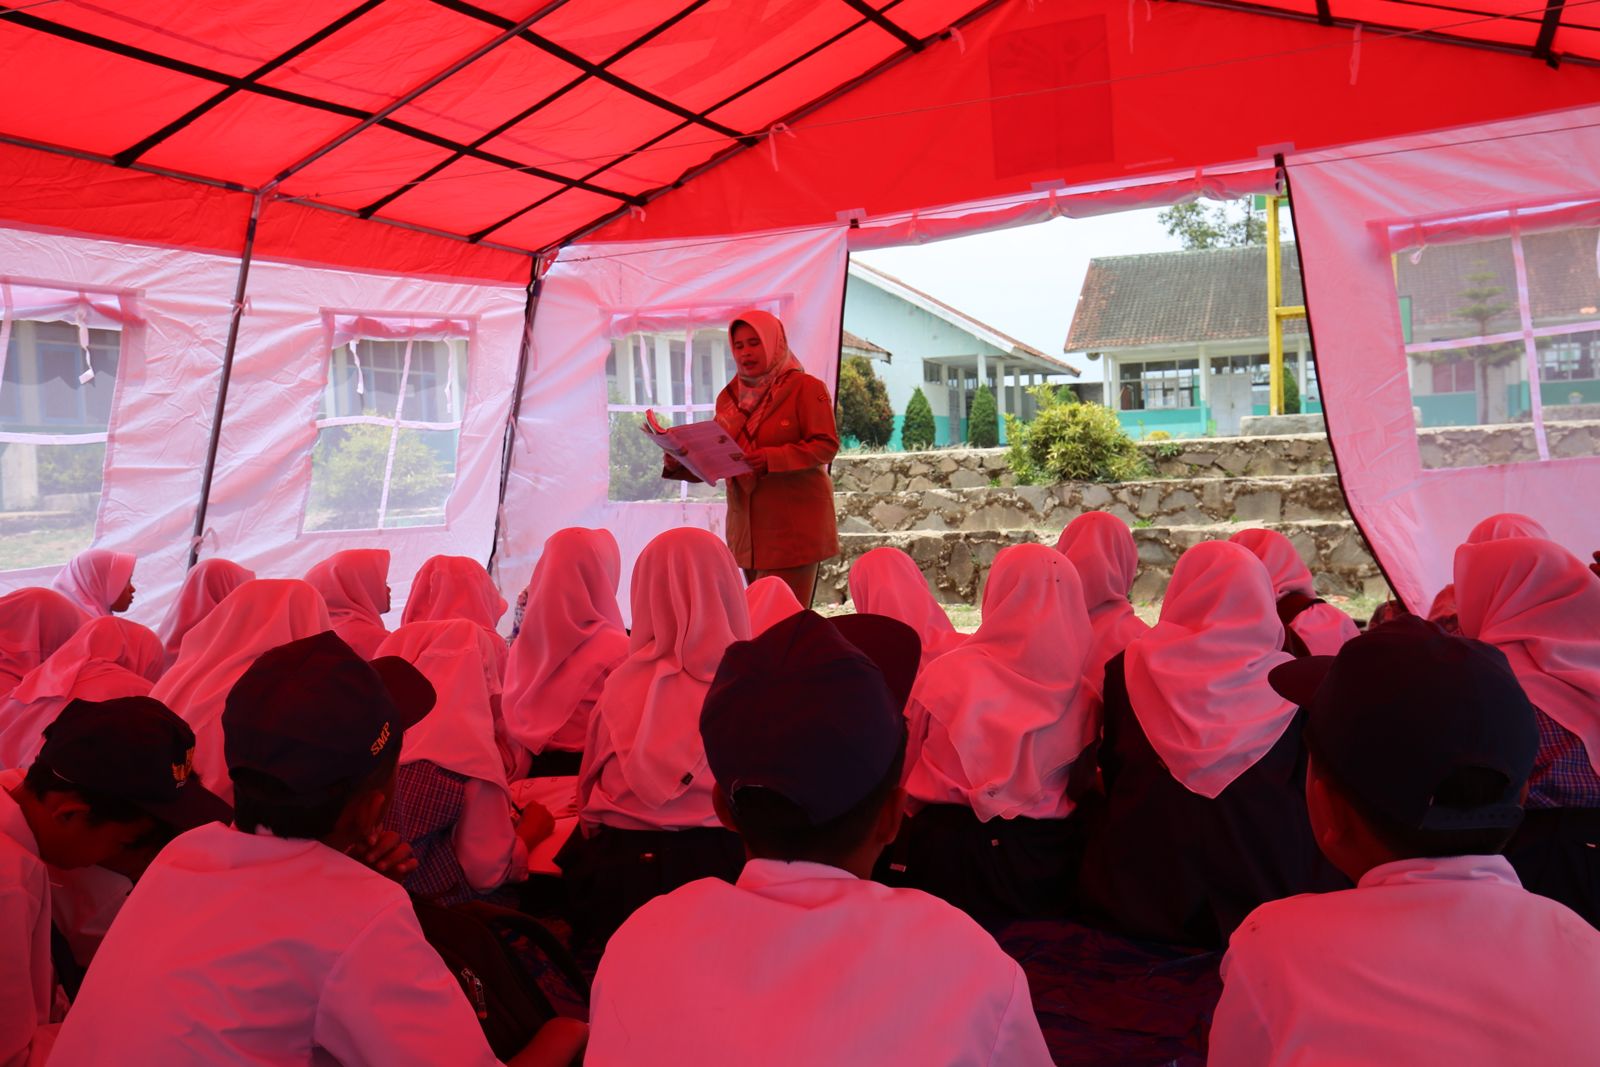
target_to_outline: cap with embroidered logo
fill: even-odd
[[[212,821],[230,822],[233,814],[227,804],[204,787],[191,771],[196,739],[188,724],[158,700],[143,695],[96,702],[75,699],[67,704],[43,733],[44,742],[35,760],[67,785],[120,799],[182,832]]]
[[[419,722],[435,704],[435,692],[425,676],[410,663],[398,657],[383,657],[367,663],[331,630],[274,648],[260,656],[241,676],[228,695],[222,717],[225,758],[231,775],[243,769],[273,778],[298,795],[312,796],[365,776],[377,767],[387,749],[400,743],[404,731]]]

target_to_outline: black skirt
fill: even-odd
[[[1564,904],[1580,915],[1593,926],[1600,928],[1600,809],[1536,809],[1527,811],[1522,825],[1504,852],[1526,889]]]
[[[579,941],[606,940],[636,909],[655,897],[702,878],[716,877],[735,882],[746,860],[743,844],[736,834],[721,828],[696,828],[644,831],[601,826],[590,838],[576,830],[554,858],[563,873],[568,918]]]

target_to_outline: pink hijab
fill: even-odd
[[[1457,550],[1453,566],[1462,634],[1494,645],[1505,654],[1531,702],[1558,724],[1581,739],[1593,767],[1600,773],[1600,582],[1582,561],[1554,542],[1528,536],[1464,545]]]
[[[735,396],[738,407],[748,417],[753,416],[767,396],[772,386],[790,373],[804,369],[789,348],[785,329],[781,321],[769,312],[752,309],[739,314],[729,325],[729,342],[731,348],[733,328],[741,324],[749,326],[758,336],[768,360],[763,374],[750,378],[738,375],[735,380]]]
[[[1259,558],[1269,572],[1278,601],[1293,593],[1316,598],[1313,576],[1288,538],[1279,532],[1267,529],[1248,529],[1236,534],[1229,540],[1245,548]],[[1306,608],[1291,621],[1290,626],[1313,656],[1336,655],[1346,642],[1359,635],[1359,630],[1350,617],[1332,605],[1319,603]]]
[[[1137,615],[1128,597],[1138,571],[1138,552],[1127,524],[1106,512],[1084,512],[1068,524],[1059,538],[1055,548],[1072,563],[1083,586],[1085,604],[1095,637],[1085,661],[1085,679],[1096,696],[1103,696],[1105,665],[1149,628]]]
[[[614,537],[604,529],[569,528],[557,532],[547,540],[529,583],[523,624],[512,646],[506,677],[505,720],[512,738],[531,752],[542,753],[549,744],[566,751],[581,751],[591,710],[607,678],[628,655],[629,644],[616,595],[621,569],[620,551]]]
[[[27,674],[65,644],[89,618],[74,603],[54,590],[30,586],[0,598],[0,700],[9,694]]]
[[[586,756],[579,797],[604,788],[607,765],[613,762],[627,790],[652,809],[660,809],[695,787],[703,793],[709,808],[709,774],[698,727],[703,700],[728,645],[751,637],[740,575],[722,540],[702,529],[676,528],[656,536],[639,555],[632,577],[631,602],[633,623],[629,656],[609,677],[594,713],[589,736],[597,742]]]
[[[757,636],[775,624],[800,612],[802,608],[789,585],[779,577],[769,575],[754,582],[745,591],[750,620],[752,636]]]
[[[232,783],[224,760],[221,717],[229,690],[249,666],[265,651],[331,629],[328,613],[320,595],[305,582],[292,579],[256,579],[240,585],[186,635],[176,661],[150,693],[187,721],[198,738],[194,769],[210,790],[232,803]]]
[[[376,656],[378,647],[390,635],[381,618],[389,603],[388,578],[391,557],[388,548],[360,548],[340,551],[313,567],[304,579],[324,597],[334,632],[362,657],[370,660]]]
[[[1084,663],[1094,638],[1078,573],[1064,556],[1043,545],[1026,544],[1005,548],[996,557],[983,595],[983,625],[959,647],[922,671],[907,704],[913,744],[922,743],[905,785],[910,796],[927,803],[965,802],[984,823],[996,817],[1065,818],[1075,805],[1067,793],[1068,771],[1099,732],[1099,701],[1084,681]]]
[[[401,757],[402,764],[428,760],[448,771],[490,783],[508,791],[506,771],[500,748],[494,702],[500,691],[499,679],[493,673],[496,637],[468,621],[456,619],[403,625],[386,639],[378,650],[378,656],[398,656],[413,664],[429,680],[438,696],[438,703],[418,725],[406,730]]]
[[[177,597],[159,631],[165,648],[165,662],[168,666],[177,659],[183,637],[230,593],[245,582],[255,578],[255,573],[227,559],[215,558],[201,561],[188,573]]]
[[[1225,542],[1203,542],[1183,553],[1173,573],[1157,624],[1128,647],[1124,665],[1130,704],[1153,748],[1177,781],[1194,793],[1213,799],[1275,746],[1296,713],[1296,706],[1276,694],[1267,680],[1271,669],[1294,658],[1281,650],[1284,639],[1271,580],[1261,561],[1242,546]]]
[[[1464,543],[1472,545],[1510,538],[1536,538],[1548,540],[1549,536],[1545,528],[1534,519],[1518,513],[1499,513],[1488,517],[1473,527]],[[1457,603],[1454,583],[1445,586],[1436,596],[1427,615],[1430,621],[1447,620],[1457,615]]]
[[[413,582],[402,616],[402,625],[425,621],[440,621],[459,618],[474,622],[498,637],[498,623],[509,607],[483,566],[469,557],[438,555],[427,560],[419,570]],[[501,648],[495,669],[501,680],[505,676],[509,654],[505,641],[500,638]]]
[[[133,554],[102,549],[90,549],[76,555],[56,576],[52,583],[53,588],[65,596],[89,616],[96,617],[110,614],[110,608],[124,592],[134,573],[136,558]]]
[[[897,548],[880,547],[863,554],[851,567],[847,584],[856,613],[885,615],[907,624],[917,631],[922,645],[921,667],[925,669],[937,657],[957,647],[965,640],[965,636],[957,631],[933,595],[920,569],[907,553]]]
[[[123,697],[148,695],[165,664],[162,645],[157,635],[144,626],[115,617],[99,617],[85,624],[57,651],[27,675],[6,700],[0,702],[0,767],[25,768],[38,752],[42,731],[72,699],[101,701]]]

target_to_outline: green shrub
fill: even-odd
[[[1065,402],[1053,388],[1037,387],[1032,391],[1040,403],[1038,415],[1026,425],[1013,416],[1007,416],[1008,434],[1011,444],[1007,462],[1022,481],[1031,483],[1059,481],[1133,481],[1149,475],[1150,467],[1111,409],[1099,404]]]
[[[1292,368],[1286,365],[1284,369],[1283,394],[1284,399],[1283,414],[1300,414],[1302,409],[1301,398],[1297,380]]]
[[[911,396],[907,406],[901,431],[902,448],[913,451],[931,448],[935,442],[936,434],[934,418],[930,404],[922,390],[918,387]]]
[[[969,416],[967,440],[970,445],[977,448],[988,448],[997,447],[999,443],[999,428],[998,411],[994,395],[986,383],[979,386],[973,398]]]
[[[1150,432],[1143,435],[1143,440],[1149,442],[1155,442],[1168,441],[1172,440],[1172,435],[1167,431],[1158,429]]]
[[[391,427],[371,424],[355,424],[323,432],[313,456],[313,507],[331,512],[333,526],[356,528],[375,525],[390,444]],[[437,501],[453,475],[446,463],[418,434],[401,432],[396,442],[387,504],[391,512]]]
[[[887,444],[893,432],[894,416],[885,385],[876,375],[868,358],[855,356],[846,358],[841,365],[837,397],[837,424],[841,436],[854,437],[862,446],[881,447]]]
[[[641,501],[666,499],[677,496],[679,482],[662,479],[663,453],[641,431],[645,415],[635,412],[611,412],[610,417],[609,450],[610,462],[608,496],[611,500]]]
[[[49,445],[37,447],[37,470],[39,491],[44,494],[96,493],[101,490],[106,448],[104,443],[82,445]]]

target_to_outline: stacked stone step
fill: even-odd
[[[847,456],[835,461],[834,476],[842,546],[842,557],[824,566],[818,601],[833,604],[846,600],[848,564],[871,548],[890,545],[906,550],[918,563],[946,603],[977,603],[986,571],[1000,549],[1012,543],[1053,542],[1065,524],[1082,511],[1104,510],[1131,525],[1142,563],[1133,598],[1142,602],[1160,598],[1178,556],[1197,542],[1226,537],[1247,526],[1264,525],[1285,533],[1310,563],[1324,594],[1381,596],[1387,588],[1345,509],[1325,437],[1318,435],[1285,436],[1148,443],[1141,445],[1157,477],[1146,481],[1106,484],[1018,485],[1001,449]]]

